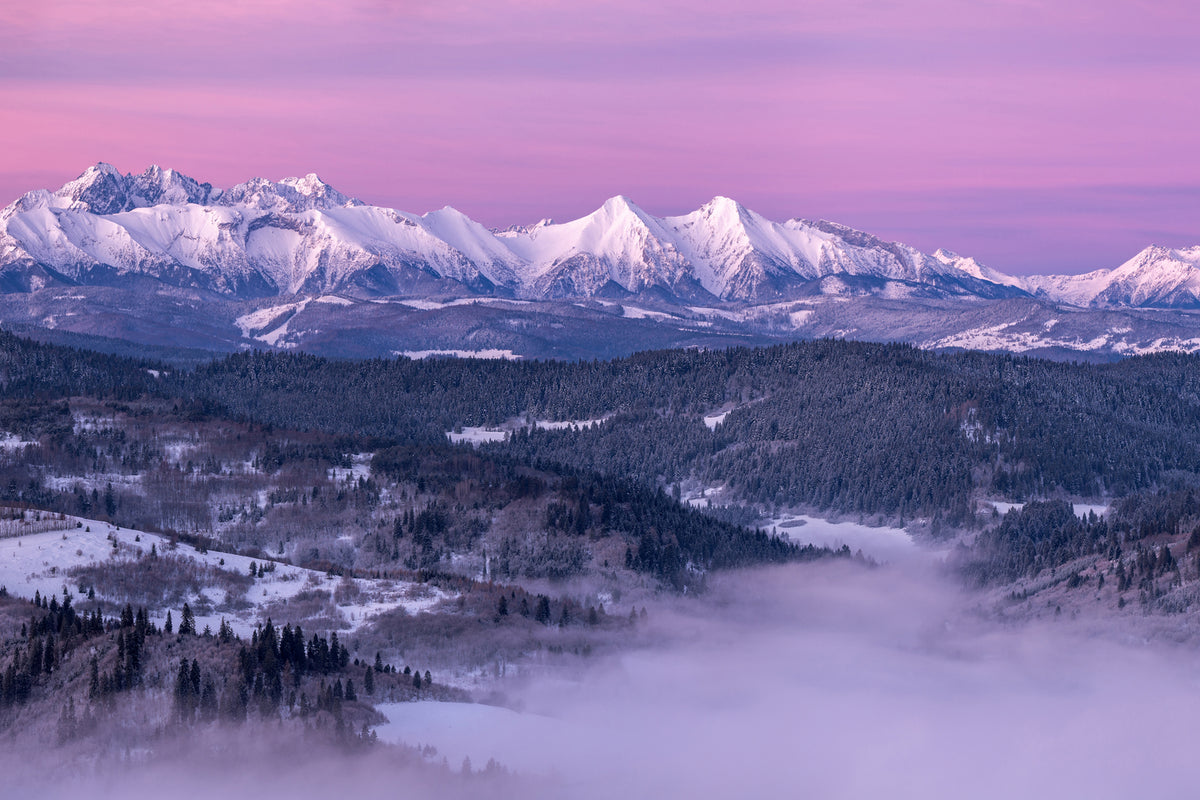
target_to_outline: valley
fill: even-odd
[[[137,752],[167,764],[189,738],[267,737],[274,755],[302,744],[312,752],[379,754],[442,791],[471,779],[516,796],[556,796],[566,772],[577,796],[620,784],[642,795],[679,770],[628,777],[612,770],[655,725],[698,727],[690,703],[760,707],[767,726],[819,706],[823,726],[866,711],[853,700],[862,687],[891,697],[874,718],[885,727],[901,724],[895,683],[914,669],[935,677],[907,685],[926,703],[943,681],[987,685],[1050,725],[1037,704],[1075,713],[1074,701],[1006,676],[1097,651],[1131,671],[1141,658],[1168,684],[1188,666],[1200,611],[1199,378],[1194,356],[1157,354],[1097,365],[831,340],[719,351],[657,351],[605,362],[406,358],[337,362],[302,353],[245,353],[191,366],[61,347],[3,334],[0,338],[0,725],[17,753],[70,752],[70,770]],[[954,715],[934,718],[930,741],[912,753],[921,763],[949,747]],[[1077,696],[1090,704],[1124,667],[1082,676]],[[767,653],[806,654],[799,680]],[[853,668],[842,661],[858,652],[901,672]],[[1000,674],[961,666],[992,658],[1010,652]],[[680,758],[700,745],[686,736],[671,745]],[[751,719],[733,711],[723,724],[738,730]],[[821,781],[825,773],[798,768],[792,778]]]

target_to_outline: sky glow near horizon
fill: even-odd
[[[137,173],[153,162],[225,187],[257,175],[274,179],[315,171],[344,194],[419,213],[450,204],[489,226],[579,217],[620,193],[657,215],[684,213],[724,194],[773,219],[827,218],[929,250],[944,246],[1006,272],[1075,272],[1116,266],[1150,243],[1177,246],[1200,243],[1200,135],[1200,51],[1194,45],[1200,9],[1186,2],[936,2],[932,0],[711,3],[603,1],[586,5],[528,0],[426,4],[373,0],[234,3],[132,2],[115,5],[63,0],[19,4],[4,0],[12,12],[0,36],[0,154],[0,204],[34,188],[57,187],[100,159]]]

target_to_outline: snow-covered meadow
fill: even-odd
[[[176,543],[162,535],[117,527],[105,522],[66,516],[57,530],[0,539],[0,583],[10,594],[21,597],[70,595],[79,602],[88,591],[71,572],[77,568],[101,564],[130,563],[149,555],[152,548],[161,556],[178,556],[201,566],[247,576],[252,564],[267,568],[261,577],[256,577],[241,602],[233,602],[215,582],[189,601],[200,610],[196,615],[198,630],[208,626],[215,632],[224,618],[240,635],[247,635],[271,613],[282,623],[289,605],[302,601],[304,610],[315,604],[323,608],[322,618],[336,629],[354,631],[379,613],[400,608],[412,613],[428,610],[449,596],[435,587],[401,580],[340,577],[271,560],[212,550],[203,552],[188,544]],[[178,621],[180,608],[148,608],[151,618],[161,625],[170,609]],[[99,591],[96,598],[120,605],[127,601],[121,597],[107,597]]]

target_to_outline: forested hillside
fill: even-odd
[[[226,402],[187,392],[188,376],[170,381],[161,367],[8,339],[6,343],[0,414],[0,506],[104,519],[129,527],[187,536],[201,545],[212,541],[240,551],[278,555],[320,570],[485,575],[506,580],[567,578],[603,570],[642,573],[678,590],[700,588],[708,570],[828,556],[832,551],[796,545],[682,506],[657,487],[564,464],[528,464],[509,455],[452,446],[444,436],[413,440],[400,436],[328,432],[315,424],[300,432],[284,418],[235,419]],[[320,406],[330,398],[317,392],[309,405]]]
[[[451,359],[332,361],[301,354],[244,353],[217,360],[190,372],[30,343],[6,335],[0,344],[6,398],[83,393],[173,398],[190,407],[291,429],[369,436],[396,443],[442,443],[447,432],[463,426],[504,425],[516,434],[487,448],[529,464],[564,464],[660,487],[688,480],[724,487],[735,501],[779,505],[803,504],[840,511],[968,522],[975,489],[1021,500],[1064,492],[1083,497],[1118,496],[1158,485],[1171,474],[1200,474],[1200,358],[1170,354],[1131,358],[1111,365],[1066,364],[1004,355],[931,353],[904,346],[825,340],[757,349],[652,352],[607,362],[501,362]],[[537,430],[533,420],[600,420],[600,424],[553,430]],[[719,425],[704,423],[704,416],[727,410]]]

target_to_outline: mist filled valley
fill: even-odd
[[[650,352],[608,362],[501,362],[464,359],[331,361],[300,354],[244,353],[189,367],[76,350],[0,334],[0,726],[10,784],[20,796],[281,796],[578,797],[773,796],[796,790],[827,797],[1058,794],[1128,797],[1158,768],[1155,786],[1179,794],[1195,782],[1185,731],[1195,709],[1200,558],[1200,360],[1159,354],[1101,366],[829,340],[754,349]]]

